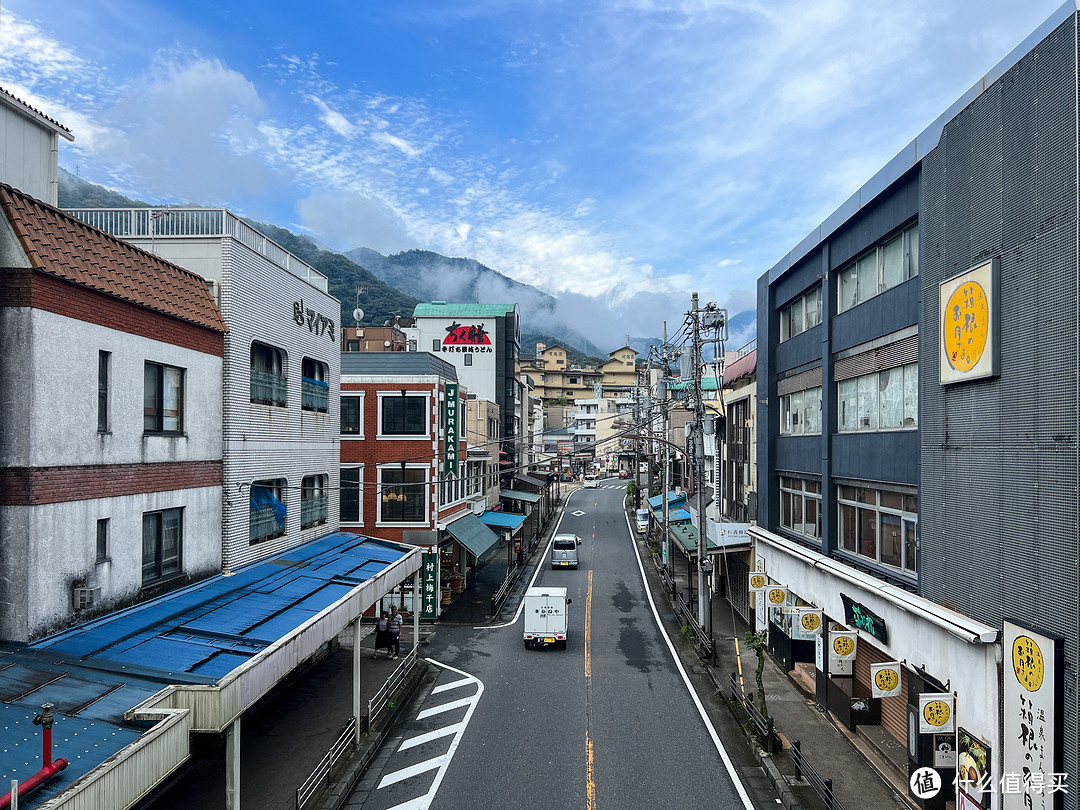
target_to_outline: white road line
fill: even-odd
[[[398,751],[406,750],[459,732],[462,728],[462,724],[458,723],[452,725],[416,736],[405,741],[399,746]]]
[[[461,679],[453,682],[437,686],[432,690],[432,694],[444,692],[453,689],[472,684],[474,682],[469,679]]]
[[[395,784],[404,780],[428,771],[443,767],[446,763],[446,755],[442,755],[399,770],[386,775],[381,780],[377,787],[379,789]]]
[[[692,684],[688,677],[678,654],[661,620],[651,593],[640,553],[637,546],[635,533],[628,514],[625,515],[645,592],[656,624],[666,643],[677,669],[714,745],[726,768],[745,810],[755,810],[753,805],[730,758]]]
[[[446,703],[423,711],[418,714],[416,719],[421,720],[446,712],[472,704],[474,700],[473,696]]]

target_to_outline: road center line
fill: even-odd
[[[591,568],[588,572],[588,580],[585,613],[584,646],[584,670],[586,691],[586,795],[587,799],[586,810],[594,810],[595,806],[596,794],[594,775],[594,749],[591,737],[591,716],[589,705],[591,694],[591,624],[593,581],[594,572]]]

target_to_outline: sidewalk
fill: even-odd
[[[789,750],[791,742],[798,740],[805,759],[823,779],[831,779],[834,796],[848,810],[867,808],[874,810],[917,808],[906,797],[906,786],[885,767],[884,760],[864,739],[838,724],[816,699],[791,677],[771,655],[766,655],[763,679],[768,711],[783,741],[784,749],[770,758],[758,750],[758,757],[787,807],[823,806],[812,789],[794,779],[795,767]],[[725,598],[714,596],[712,607],[713,635],[716,651],[713,664],[705,666],[720,694],[730,701],[732,695],[730,675],[742,671],[745,692],[756,692],[757,655],[747,648],[743,635],[750,629]],[[638,537],[637,542],[655,593],[666,594],[645,539]],[[673,558],[677,591],[685,599],[688,592],[686,558],[674,549]],[[701,665],[700,658],[691,650],[687,664]],[[741,720],[745,717],[745,709],[733,705],[733,710]]]

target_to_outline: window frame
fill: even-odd
[[[172,507],[174,508],[144,512],[142,516],[142,550],[141,583],[143,587],[152,586],[183,575],[183,541],[184,507]],[[176,547],[174,567],[166,568],[165,548],[166,540],[165,533],[166,529],[165,524],[166,516],[175,516]],[[156,534],[149,539],[153,546],[150,563],[153,567],[153,576],[147,577],[148,561],[147,557],[148,547],[147,529],[148,525],[156,528]]]
[[[845,379],[836,382],[837,407],[836,426],[837,434],[893,432],[916,431],[919,425],[918,376],[918,361],[892,367]],[[882,427],[883,408],[881,385],[883,373],[901,375],[898,387],[898,404],[900,412],[900,425],[893,427]],[[868,401],[873,394],[873,403]]]
[[[99,350],[98,355],[98,397],[97,402],[98,412],[97,433],[110,433],[110,382],[112,366],[111,359],[111,352]]]
[[[95,562],[98,563],[108,562],[110,560],[109,553],[109,518],[99,518],[96,522],[96,547]]]
[[[144,435],[163,435],[167,436],[184,435],[185,390],[186,375],[184,368],[154,361],[144,360],[143,429]],[[165,428],[166,412],[166,397],[167,389],[166,380],[169,372],[175,372],[179,380],[175,386],[176,396],[176,428]],[[158,370],[154,394],[153,414],[148,414],[147,393],[147,376],[152,369]],[[150,418],[155,419],[153,427],[147,427]]]
[[[780,343],[784,342],[821,324],[822,320],[822,305],[821,284],[819,283],[812,288],[780,308]],[[793,316],[798,313],[799,328],[795,331],[792,326]]]
[[[377,467],[377,517],[376,526],[401,527],[426,527],[430,524],[429,480],[430,466],[421,464],[406,464],[394,463]],[[400,501],[384,501],[384,497],[398,490],[404,490],[399,495],[422,495],[423,518],[410,515],[410,519],[405,519],[404,514],[405,507],[401,507],[403,517],[398,519],[388,515]],[[418,473],[419,480],[386,483],[385,478],[388,474],[401,474],[407,478],[417,478]]]
[[[822,429],[822,386],[815,386],[780,396],[780,436],[821,435]],[[804,429],[808,421],[806,414],[810,412],[806,406],[814,402],[813,392],[817,392],[815,411],[817,415],[816,422],[817,429],[812,431]],[[796,428],[793,414],[803,417]],[[798,406],[798,412],[792,410],[793,404]]]
[[[431,412],[430,400],[431,396],[430,391],[412,391],[406,390],[404,398],[399,391],[378,391],[378,438],[402,441],[420,441],[432,439]],[[387,432],[385,421],[387,402],[391,400],[422,400],[421,409],[423,420],[423,425],[421,429],[415,432],[401,432],[397,433]]]
[[[898,490],[885,490],[851,484],[837,485],[837,549],[841,554],[897,572],[906,577],[917,577],[918,549],[918,495]],[[899,565],[883,560],[884,532],[883,514],[894,520],[899,530],[895,545],[901,555]],[[883,496],[899,499],[900,508],[883,505]],[[872,527],[873,537],[863,536]],[[914,555],[915,560],[908,560],[909,554]],[[847,537],[848,532],[853,532],[853,537]],[[867,552],[872,548],[873,554]]]
[[[276,519],[273,524],[275,528],[269,533],[251,537],[252,514],[249,501],[249,524],[248,546],[260,545],[286,535],[288,522],[288,504],[287,500],[288,478],[282,477],[273,479],[258,479],[250,482],[250,487],[259,486],[269,489],[274,496],[286,507],[286,516],[281,526],[277,528]]]
[[[329,503],[329,476],[325,473],[312,473],[302,477],[301,486],[301,530],[323,525],[329,523],[329,515],[328,511]],[[305,504],[309,512],[313,511],[319,514],[312,520],[310,515],[305,515]],[[318,501],[323,501],[323,507],[320,511],[317,507]]]
[[[339,400],[339,435],[352,439],[364,439],[364,411],[365,397],[363,393],[357,393],[342,391]],[[348,408],[351,408],[354,401],[356,409],[356,430],[345,430],[345,422]],[[347,407],[346,400],[350,403]]]
[[[250,371],[252,378],[257,373],[267,375],[267,381],[261,385],[269,389],[272,396],[278,389],[284,392],[281,400],[270,397],[257,398],[254,394],[254,390],[250,392],[250,403],[270,407],[288,408],[288,354],[286,350],[268,343],[257,340],[253,340],[249,348],[249,359]],[[257,350],[260,355],[259,359],[265,362],[266,368],[256,366],[256,356]]]
[[[362,526],[364,522],[364,464],[341,466],[339,474],[339,520],[340,524],[358,525]],[[353,497],[355,497],[356,509],[356,515],[355,519],[345,514],[345,509],[352,504]],[[352,481],[353,473],[355,473],[356,481]],[[349,493],[348,498],[345,493]],[[351,493],[355,492],[355,496]]]
[[[301,362],[301,409],[319,413],[329,413],[329,387],[328,383],[329,369],[328,363],[309,356],[303,356]]]
[[[837,315],[846,312],[869,300],[918,276],[919,270],[919,246],[918,223],[916,222],[888,236],[837,269]],[[890,284],[886,277],[885,254],[886,248],[894,244],[901,239],[899,278]],[[850,302],[845,305],[845,288],[854,294]]]
[[[822,520],[822,485],[819,480],[790,475],[779,475],[780,504],[779,524],[782,529],[819,544],[821,540]],[[810,525],[807,520],[808,515],[807,502],[816,503],[816,514],[813,524],[815,533],[808,533],[802,528],[796,528],[794,516],[796,502],[801,519],[798,523],[800,527]],[[793,518],[785,522],[785,516]]]

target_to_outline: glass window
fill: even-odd
[[[183,369],[147,362],[144,368],[144,433],[180,433],[183,428],[182,412],[183,404]]]
[[[362,406],[363,398],[356,396],[347,396],[343,394],[340,399],[340,430],[343,435],[358,435],[363,433],[362,416]]]
[[[855,552],[857,535],[856,526],[856,511],[855,507],[847,504],[840,504],[839,509],[840,547],[851,552]]]
[[[880,429],[897,429],[903,427],[904,417],[904,372],[903,367],[878,371],[878,394],[879,408],[878,421]]]
[[[432,353],[439,353],[441,347],[439,339],[432,339]]]
[[[858,410],[859,430],[877,430],[877,404],[876,375],[866,375],[857,379]]]
[[[878,260],[877,251],[873,250],[857,260],[856,274],[857,278],[857,303],[863,303],[879,293],[878,275]]]
[[[250,402],[283,407],[287,404],[286,356],[281,349],[254,341],[251,346],[250,357]]]
[[[919,402],[918,391],[918,363],[903,366],[903,373],[904,383],[903,428],[913,428],[918,426],[918,406]]]
[[[381,482],[380,493],[380,520],[384,522],[410,522],[417,523],[426,521],[425,469],[409,468],[404,469],[389,467],[380,469]]]
[[[803,299],[799,298],[793,305],[789,307],[790,325],[790,331],[791,335],[797,335],[804,331],[803,320],[803,312],[804,304]]]
[[[820,538],[820,482],[808,479],[780,476],[780,489],[781,527],[814,540]]]
[[[857,283],[856,266],[854,263],[840,271],[838,287],[838,312],[843,312],[848,310],[855,306],[858,302],[857,297]]]
[[[340,522],[345,523],[361,523],[361,467],[343,467],[340,471]]]
[[[287,511],[285,494],[287,483],[285,478],[252,481],[249,499],[249,543],[253,545],[275,538],[284,536]]]
[[[328,478],[325,474],[303,476],[301,487],[301,529],[327,523],[328,499],[326,491]]]
[[[821,304],[821,289],[819,285],[806,295],[805,299],[806,303],[805,314],[805,328],[809,329],[820,324],[822,319]]]
[[[802,392],[803,401],[804,429],[804,433],[809,434],[821,434],[821,387],[815,387]]]
[[[916,533],[917,515],[908,509],[915,506],[915,497],[892,491],[840,486],[838,490],[838,508],[840,520],[839,548],[876,562],[912,573],[916,572],[917,537]]]
[[[838,431],[911,429],[918,426],[918,364],[909,364],[842,381],[837,383],[838,408]]]
[[[464,366],[473,366],[473,355],[470,353],[466,353],[463,358]]]
[[[877,512],[869,509],[858,509],[859,554],[873,559],[877,559]]]
[[[910,229],[905,232],[905,274],[908,279],[913,278],[918,275],[919,261],[919,241],[918,230],[917,226]]]
[[[904,237],[901,235],[883,245],[882,254],[882,290],[889,290],[906,280],[904,256]]]
[[[328,369],[327,364],[305,356],[302,360],[302,409],[320,412],[328,412],[329,396],[329,386],[327,381]]]
[[[96,558],[97,562],[107,561],[108,557],[108,531],[109,519],[106,518],[97,520],[96,529]]]
[[[857,385],[855,378],[838,382],[838,430],[842,432],[858,430]]]
[[[821,533],[820,498],[805,497],[805,506],[804,534],[811,537],[819,538]]]
[[[178,508],[143,514],[143,543],[142,580],[145,584],[177,574],[181,569],[182,523],[182,509]]]
[[[108,432],[109,428],[109,372],[111,353],[104,351],[99,351],[98,378],[98,432]]]
[[[903,520],[904,538],[904,568],[912,572],[917,572],[917,521],[908,519]]]
[[[382,423],[381,428],[381,435],[425,435],[427,431],[427,422],[425,410],[427,405],[426,397],[407,395],[403,397],[397,396],[388,396],[381,398]]]
[[[781,343],[821,323],[821,290],[818,284],[814,289],[783,307],[780,311],[780,337]]]

